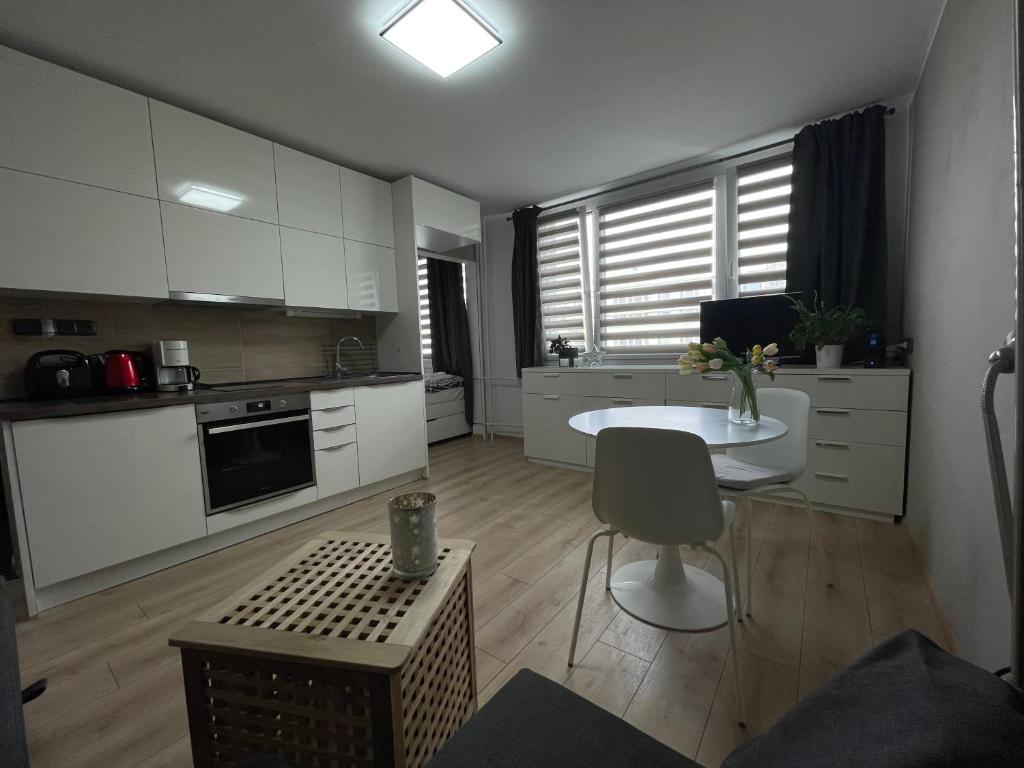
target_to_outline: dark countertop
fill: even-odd
[[[186,404],[194,404],[254,399],[265,396],[388,384],[419,380],[423,378],[421,373],[387,373],[362,376],[355,375],[341,379],[327,378],[290,379],[248,383],[246,387],[231,390],[217,388],[225,385],[212,384],[207,387],[184,393],[150,392],[125,395],[113,395],[71,399],[0,401],[0,421],[19,421],[145,409]]]

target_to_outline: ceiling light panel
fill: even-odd
[[[502,43],[495,31],[459,0],[417,0],[386,26],[380,36],[442,77],[446,78]]]

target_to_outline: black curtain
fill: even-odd
[[[466,421],[472,425],[474,417],[473,378],[472,356],[467,309],[463,287],[463,268],[460,263],[427,257],[428,298],[431,332],[431,359],[434,370],[455,374],[464,377],[464,404]]]
[[[511,281],[517,376],[521,377],[523,367],[541,366],[545,363],[541,320],[537,258],[537,220],[540,210],[536,206],[515,211],[512,216],[515,233],[512,262]]]
[[[872,323],[884,326],[886,316],[887,239],[885,180],[885,106],[872,106],[863,111],[804,127],[794,139],[792,186],[790,202],[786,282],[788,291],[801,291],[808,303],[815,290],[826,307],[844,304],[863,308]]]

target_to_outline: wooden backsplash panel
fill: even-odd
[[[78,300],[0,297],[0,398],[24,397],[23,374],[25,362],[32,353],[48,349],[70,349],[89,354],[115,349],[149,351],[150,342],[157,339],[187,339],[191,362],[202,371],[202,381],[215,382],[315,376],[324,373],[324,348],[344,336],[356,336],[370,348],[370,356],[363,356],[359,369],[375,366],[376,323],[373,315],[351,320],[287,317],[282,310],[260,310],[163,303],[159,304]],[[50,338],[13,335],[11,321],[16,318],[86,319],[96,321],[98,336],[58,336]]]

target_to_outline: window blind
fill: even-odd
[[[739,296],[751,296],[785,291],[788,220],[790,202],[792,159],[790,153],[767,161],[740,167],[737,173],[737,223]]]
[[[663,353],[679,351],[699,337],[699,301],[712,298],[715,269],[714,235],[715,195],[713,178],[693,186],[599,209],[597,289],[600,344],[609,353]]]
[[[578,211],[574,210],[538,219],[538,271],[542,321],[545,349],[548,341],[560,335],[568,340],[581,351],[585,350],[584,291],[581,239]]]
[[[421,335],[421,348],[425,369],[430,372],[431,348],[431,333],[428,292],[427,259],[420,257],[417,261],[419,312]]]

